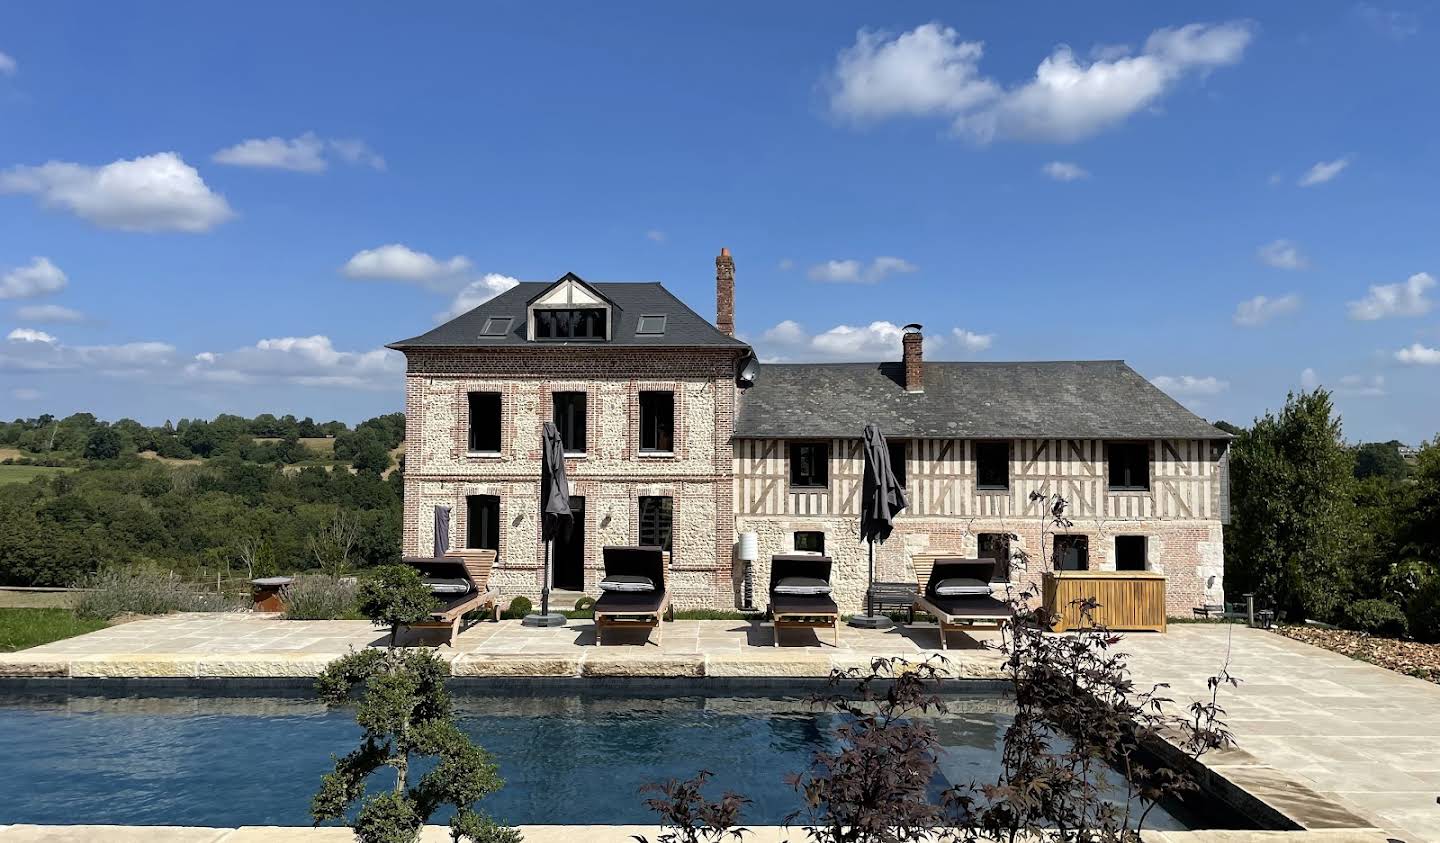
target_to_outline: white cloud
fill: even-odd
[[[1337,392],[1341,394],[1362,397],[1376,397],[1386,395],[1385,378],[1381,375],[1366,376],[1355,374],[1342,376],[1337,387]]]
[[[951,333],[954,339],[958,342],[960,347],[968,351],[978,352],[986,350],[992,345],[994,334],[981,334],[957,327],[953,329]]]
[[[384,160],[360,140],[326,140],[311,132],[307,132],[293,139],[274,137],[249,139],[215,153],[213,159],[216,163],[253,168],[280,169],[304,172],[322,172],[330,165],[326,153],[332,153],[348,163],[366,165],[378,170],[386,169]]]
[[[1068,182],[1090,178],[1090,173],[1078,165],[1072,162],[1052,161],[1042,166],[1042,171],[1052,179],[1063,182]]]
[[[1300,374],[1300,385],[1303,390],[1310,391],[1319,387],[1320,383],[1318,375],[1313,368],[1305,368]]]
[[[14,342],[35,342],[51,344],[58,342],[54,336],[42,331],[26,328],[16,328],[7,335],[7,340]]]
[[[0,75],[14,75],[18,70],[18,64],[14,58],[4,52],[0,52]]]
[[[1429,312],[1433,303],[1426,295],[1426,291],[1436,285],[1436,280],[1427,273],[1421,272],[1410,276],[1406,281],[1387,285],[1370,285],[1368,297],[1347,303],[1350,319],[1367,321],[1396,316],[1419,316]]]
[[[1289,270],[1296,270],[1305,268],[1308,264],[1308,259],[1301,253],[1297,244],[1291,240],[1279,239],[1257,248],[1257,257],[1262,263],[1275,268]]]
[[[855,259],[831,260],[811,267],[806,274],[813,281],[837,283],[875,283],[893,274],[910,273],[917,271],[919,267],[902,258],[889,256],[875,257],[867,266]]]
[[[404,245],[396,243],[359,251],[345,263],[341,270],[348,277],[359,279],[394,280],[452,289],[460,282],[463,275],[472,269],[473,264],[466,256],[458,255],[445,260],[439,260],[427,253],[414,250]]]
[[[1254,327],[1262,325],[1274,318],[1295,311],[1302,304],[1299,294],[1291,293],[1272,299],[1263,295],[1241,302],[1237,307],[1233,317],[1234,324],[1241,326]]]
[[[1394,353],[1395,360],[1408,365],[1440,365],[1440,349],[1428,347],[1419,343],[1415,343],[1410,346],[1399,350]]]
[[[45,305],[33,305],[19,307],[16,312],[18,318],[28,322],[49,323],[64,323],[79,322],[84,320],[84,314],[71,308],[52,304]]]
[[[998,139],[1069,142],[1091,136],[1154,104],[1188,76],[1238,62],[1255,32],[1249,22],[1235,21],[1218,24],[1195,24],[1153,31],[1139,54],[1100,46],[1091,61],[1078,60],[1068,46],[1060,45],[1040,63],[1032,80],[1008,87],[980,73],[983,42],[962,40],[957,30],[930,22],[897,36],[869,30],[858,31],[855,44],[841,51],[827,80],[830,110],[837,116],[858,121],[904,116],[935,116],[950,119],[956,131],[983,143]]]
[[[30,298],[56,292],[64,288],[68,282],[67,275],[46,257],[34,257],[28,265],[13,269],[0,275],[0,299],[11,299]]]
[[[1166,376],[1162,375],[1152,379],[1152,383],[1160,389],[1173,395],[1190,395],[1201,396],[1216,395],[1230,387],[1228,383],[1213,376],[1198,377],[1190,375],[1172,376]]]
[[[17,166],[0,173],[0,193],[34,194],[44,206],[68,211],[99,226],[132,231],[206,231],[235,216],[224,197],[210,190],[198,172],[173,151],[120,161],[96,167],[54,160],[39,166]]]
[[[228,352],[201,352],[184,369],[185,374],[196,378],[224,383],[282,382],[310,386],[333,386],[384,389],[394,389],[396,380],[404,370],[404,360],[398,353],[384,349],[361,352],[337,351],[328,336],[316,336],[263,339],[252,346]]]
[[[495,273],[489,273],[482,278],[472,281],[457,293],[447,311],[435,315],[436,322],[443,322],[461,315],[487,302],[496,296],[516,286],[520,282],[515,278]]]
[[[41,394],[38,390],[30,388],[16,388],[11,391],[11,396],[17,400],[26,401],[32,401],[40,398]]]
[[[666,241],[667,235],[663,231],[656,229],[650,229],[645,232],[646,238],[657,243],[662,243]]]
[[[1349,165],[1349,158],[1342,158],[1328,162],[1318,162],[1303,174],[1297,183],[1300,187],[1307,187],[1325,183],[1333,179]]]

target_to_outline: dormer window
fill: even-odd
[[[595,288],[572,273],[568,273],[528,302],[527,331],[529,340],[540,342],[603,342],[611,339],[615,316],[613,303]]]

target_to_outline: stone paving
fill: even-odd
[[[1205,681],[1228,661],[1231,674],[1242,680],[1239,687],[1222,690],[1220,700],[1240,751],[1207,759],[1207,766],[1220,773],[1234,772],[1235,783],[1271,804],[1285,803],[1294,789],[1274,782],[1276,770],[1309,785],[1327,802],[1356,808],[1397,838],[1413,843],[1440,839],[1440,686],[1263,631],[1239,625],[1173,624],[1166,635],[1132,634],[1124,642],[1137,681],[1170,683],[1169,695],[1181,703],[1207,696]]]

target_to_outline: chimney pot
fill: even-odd
[[[923,336],[921,332],[922,326],[916,323],[905,325],[902,339],[904,374],[904,383],[906,391],[912,393],[924,392],[923,377]]]
[[[716,269],[716,327],[728,336],[734,336],[735,331],[734,318],[734,264],[728,248],[722,247],[715,261]]]

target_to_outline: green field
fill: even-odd
[[[20,465],[0,465],[0,484],[27,483],[38,477],[47,476],[74,470],[70,468]]]
[[[0,652],[11,652],[98,630],[106,626],[105,621],[78,619],[71,610],[63,609],[20,608],[16,609],[0,609]]]

